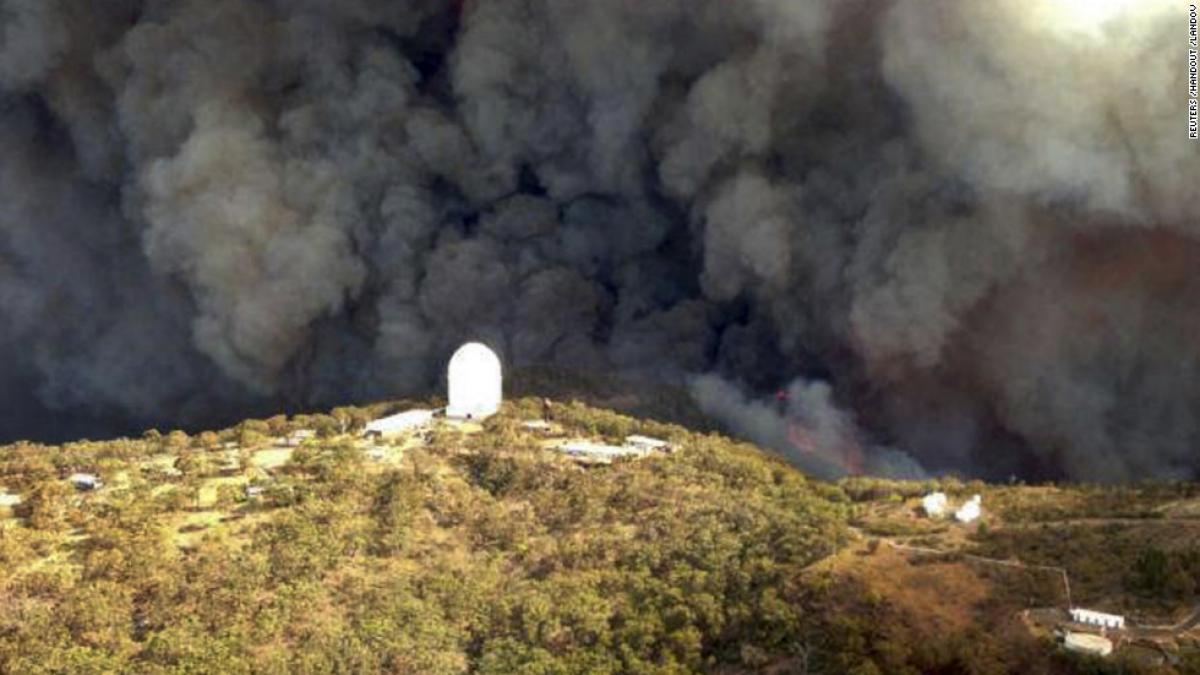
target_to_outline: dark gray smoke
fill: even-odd
[[[1186,139],[1184,11],[1179,3],[1149,0],[1089,13],[1070,0],[654,0],[395,0],[0,0],[0,436],[49,438],[126,432],[148,425],[209,425],[280,407],[314,407],[422,391],[433,385],[452,346],[470,337],[495,344],[510,365],[545,364],[690,382],[698,401],[733,429],[803,456],[810,440],[855,449],[862,470],[916,474],[910,455],[929,471],[1105,479],[1197,475],[1200,437],[1200,147]]]

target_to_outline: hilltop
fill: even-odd
[[[321,414],[249,420],[229,429],[196,434],[147,432],[142,438],[48,446],[23,443],[0,448],[0,482],[6,496],[0,532],[0,672],[740,673],[1198,672],[1189,630],[1152,635],[1103,661],[1066,654],[1054,642],[1052,609],[1064,605],[1056,577],[1015,563],[1066,567],[1077,602],[1126,613],[1143,624],[1185,620],[1197,590],[1200,489],[1190,484],[1126,487],[988,485],[950,480],[915,482],[850,479],[834,484],[811,479],[767,451],[717,435],[577,404],[523,397],[482,424],[444,421],[386,440],[362,438],[365,423],[391,412],[439,402],[396,401]],[[632,433],[669,441],[674,451],[586,466],[553,449],[563,439],[618,443]],[[983,494],[985,518],[969,527],[921,517],[918,498],[936,488],[956,499]],[[104,483],[97,491],[78,491],[66,478],[91,473]]]

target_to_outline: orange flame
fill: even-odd
[[[794,421],[788,424],[788,440],[795,448],[805,455],[817,458],[836,465],[851,476],[863,475],[865,467],[865,457],[860,445],[852,440],[845,440],[835,446],[827,446],[820,444],[804,426]]]

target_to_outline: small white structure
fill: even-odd
[[[946,512],[948,504],[947,494],[941,492],[933,492],[922,498],[922,507],[926,515],[931,518],[940,518],[944,516]]]
[[[527,420],[521,423],[522,429],[542,433],[549,433],[553,431],[553,425],[544,420]]]
[[[623,457],[643,458],[654,452],[669,452],[673,449],[669,442],[644,436],[631,435],[627,436],[623,445],[617,446],[578,440],[568,441],[556,446],[557,450],[582,463],[601,464],[609,464],[615,459]]]
[[[472,342],[463,345],[454,354],[450,360],[447,373],[448,385],[448,404],[445,415],[451,418],[480,420],[497,413],[502,400],[502,372],[500,359],[493,351],[481,343]]]
[[[972,498],[962,505],[955,513],[955,519],[961,523],[969,523],[979,518],[981,514],[981,495],[973,495]]]
[[[643,456],[643,451],[623,446],[616,446],[580,441],[573,441],[559,445],[557,449],[571,458],[584,463],[608,464],[617,458],[631,456]]]
[[[10,517],[14,508],[20,504],[22,500],[20,495],[8,493],[0,488],[0,517]]]
[[[1123,629],[1125,625],[1125,618],[1120,615],[1116,615],[1080,608],[1073,608],[1068,611],[1072,621],[1080,624],[1096,626],[1109,629]]]
[[[257,485],[246,485],[244,491],[244,495],[247,500],[255,500],[261,497],[264,492],[264,487]]]
[[[1105,637],[1093,634],[1068,632],[1065,636],[1063,644],[1065,648],[1071,651],[1100,656],[1109,656],[1113,650],[1112,642]]]
[[[666,441],[650,437],[639,435],[630,435],[625,438],[625,446],[631,448],[639,449],[646,453],[653,452],[670,452],[672,448],[671,444]]]
[[[370,423],[365,427],[364,436],[380,438],[386,438],[395,437],[400,435],[428,425],[433,421],[434,411],[418,409],[403,412],[376,420]]]
[[[239,471],[243,468],[239,459],[236,455],[226,454],[220,458],[217,467],[218,471],[226,473]]]
[[[316,437],[314,430],[308,429],[298,429],[287,435],[285,439],[285,445],[289,447],[296,447],[302,444],[304,441],[312,439]]]
[[[103,483],[95,474],[79,473],[71,474],[68,479],[77,490],[84,491],[91,491],[103,487]]]

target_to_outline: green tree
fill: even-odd
[[[173,430],[165,437],[164,448],[170,451],[178,451],[188,447],[192,444],[188,435],[183,430]]]
[[[68,525],[68,520],[74,489],[65,482],[58,480],[45,480],[36,484],[31,490],[23,505],[31,526],[39,530],[54,531],[64,530]]]
[[[220,442],[220,438],[218,434],[212,431],[204,431],[197,436],[195,440],[196,440],[198,447],[211,451],[217,448]]]
[[[183,449],[175,459],[174,466],[180,473],[182,481],[179,489],[190,498],[194,508],[200,509],[203,479],[208,470],[208,463],[206,458],[201,454],[189,449]]]
[[[290,427],[287,416],[282,414],[273,416],[265,420],[267,431],[271,436],[283,436],[287,434]]]
[[[398,554],[406,549],[411,526],[418,513],[421,504],[422,492],[419,484],[411,474],[395,472],[385,479],[377,494],[372,510],[372,516],[376,525],[373,552],[378,555],[389,556]]]
[[[1168,558],[1165,552],[1156,548],[1148,548],[1140,553],[1133,566],[1133,584],[1135,588],[1149,594],[1160,595],[1165,591],[1168,579]]]
[[[235,429],[237,436],[237,442],[242,447],[249,447],[261,444],[265,442],[270,430],[268,425],[263,420],[246,420],[238,425]]]

